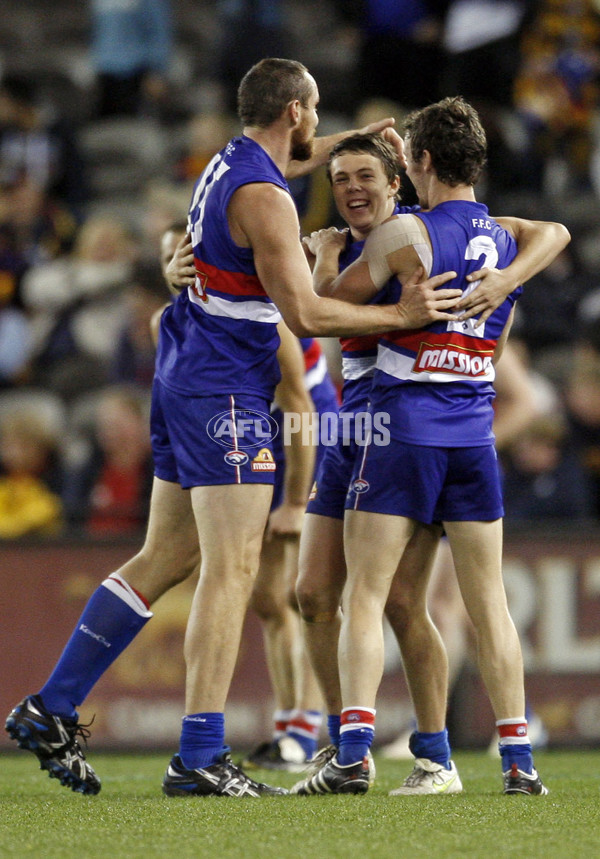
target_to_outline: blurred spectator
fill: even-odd
[[[578,309],[582,300],[593,293],[597,280],[582,265],[575,242],[571,242],[549,266],[528,282],[517,304],[514,323],[511,332],[511,339],[517,339],[525,345],[533,365],[561,387],[572,366],[572,350],[578,334]]]
[[[112,375],[114,382],[133,384],[147,390],[151,388],[154,375],[155,359],[155,347],[151,332],[150,324],[155,312],[164,306],[169,296],[160,263],[154,261],[139,262],[134,266],[125,298],[126,308],[126,322],[118,338],[116,345]]]
[[[520,187],[524,168],[522,154],[517,148],[522,145],[514,117],[514,84],[520,61],[520,39],[533,5],[531,0],[450,0],[444,24],[443,45],[445,52],[445,64],[440,76],[440,96],[462,95],[476,108],[486,131],[488,146],[488,166],[485,177],[485,199],[493,208],[496,196]]]
[[[141,238],[144,258],[156,259],[156,250],[160,245],[163,234],[170,226],[174,222],[187,217],[193,184],[192,180],[186,184],[164,181],[150,181],[144,189],[144,207],[141,225],[143,234]]]
[[[9,539],[35,535],[53,535],[60,532],[63,524],[61,495],[62,485],[58,438],[34,409],[24,407],[5,413],[0,419],[0,538]]]
[[[210,160],[234,135],[239,133],[239,127],[235,116],[222,111],[218,112],[209,111],[195,115],[188,121],[184,150],[176,160],[175,171],[175,179],[194,183]]]
[[[31,268],[23,278],[23,302],[30,313],[34,340],[33,383],[50,388],[67,400],[86,390],[107,383],[116,339],[121,329],[125,306],[124,296],[129,280],[135,246],[125,225],[116,218],[96,216],[91,218],[79,229],[73,253],[66,257]]]
[[[77,220],[81,218],[87,197],[84,166],[74,130],[64,118],[55,115],[54,106],[40,100],[39,90],[34,77],[15,73],[6,73],[0,81],[0,185],[6,194],[10,191],[18,196],[14,208],[18,212],[20,206],[27,205],[29,221],[43,216],[50,217],[45,209],[55,207],[66,210],[65,215]],[[22,212],[21,222],[25,219]]]
[[[25,260],[15,251],[14,234],[6,225],[0,224],[0,388],[5,388],[24,383],[27,376],[28,365],[32,349],[32,341],[29,322],[22,308],[20,298],[20,282],[26,267]]]
[[[537,416],[526,430],[508,447],[503,458],[505,520],[508,524],[534,520],[541,522],[549,520],[592,520],[595,514],[588,478],[569,440],[567,423],[561,413]]]
[[[589,319],[582,325],[582,331],[575,348],[572,363],[572,368],[566,386],[566,402],[574,440],[580,459],[590,478],[592,485],[595,515],[600,520],[600,315]]]
[[[237,106],[237,91],[240,80],[250,67],[264,57],[289,57],[295,55],[292,36],[287,23],[284,3],[279,0],[216,0],[215,11],[220,31],[220,42],[218,50],[217,76],[224,89],[225,108],[235,114]]]
[[[442,61],[441,38],[442,22],[448,0],[337,0],[336,5],[340,15],[357,28],[359,38],[356,91],[361,98],[386,98],[394,100],[411,109],[423,106],[439,98],[439,77]]]
[[[92,62],[97,75],[98,93],[97,116],[102,117],[121,115],[152,115],[160,117],[164,110],[168,109],[168,71],[173,45],[170,0],[91,0],[92,24],[92,40],[91,44]]]
[[[570,183],[575,191],[590,185],[590,162],[593,145],[593,121],[599,97],[600,49],[600,16],[596,5],[588,0],[541,0],[537,14],[525,34],[521,45],[522,65],[516,80],[514,103],[519,114],[524,120],[529,139],[527,161],[530,186],[554,194],[562,194]]]
[[[90,436],[76,453],[78,462],[71,462],[68,472],[64,498],[70,525],[90,535],[116,535],[136,532],[143,527],[147,517],[153,472],[146,398],[138,392],[124,386],[116,386],[103,390],[96,401]]]
[[[478,104],[482,102],[512,109],[514,80],[519,64],[521,34],[532,6],[531,0],[450,0],[445,20],[443,42],[446,53],[446,63],[443,79],[443,95],[461,94],[468,100]]]

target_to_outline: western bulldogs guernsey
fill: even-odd
[[[162,315],[155,373],[165,387],[186,395],[203,396],[244,392],[271,400],[280,375],[276,354],[279,343],[276,325],[281,319],[279,312],[262,287],[255,270],[252,249],[239,247],[231,239],[227,222],[227,207],[233,193],[245,183],[268,182],[289,191],[286,180],[263,148],[246,136],[233,138],[209,163],[195,184],[188,220],[194,251],[196,279]]]
[[[422,330],[389,332],[380,339],[376,370],[371,397],[373,411],[386,411],[392,416],[390,431],[392,438],[412,444],[447,447],[466,447],[492,444],[494,440],[492,428],[494,391],[492,383],[495,376],[492,360],[496,344],[504,328],[515,300],[522,290],[519,286],[481,326],[476,319],[434,323]],[[472,290],[475,286],[464,280],[467,274],[485,266],[505,268],[517,253],[516,240],[490,217],[486,206],[477,202],[452,201],[440,204],[430,211],[416,213],[426,225],[431,240],[433,259],[430,276],[454,269],[458,276],[449,286]]]
[[[364,335],[350,338],[340,338],[342,358],[342,375],[344,379],[342,398],[344,412],[362,411],[366,409],[375,369],[380,335]],[[401,284],[393,277],[382,288],[369,303],[383,304],[394,303],[400,300]],[[340,257],[339,266],[341,272],[359,257],[364,246],[364,241],[353,241],[349,232],[347,245]],[[401,207],[396,205],[393,214],[407,214],[419,212],[421,207]]]

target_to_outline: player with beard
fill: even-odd
[[[360,307],[314,294],[310,270],[299,240],[299,221],[285,178],[325,162],[329,150],[345,133],[312,142],[317,123],[318,86],[300,62],[266,58],[250,69],[240,84],[237,103],[244,131],[212,159],[194,186],[188,222],[193,248],[182,238],[167,271],[171,283],[187,287],[161,317],[151,420],[155,472],[147,533],[142,549],[100,585],[90,599],[58,663],[38,694],[26,697],[10,714],[5,725],[10,736],[40,759],[42,768],[77,792],[97,794],[101,784],[80,748],[77,709],[100,677],[152,616],[150,606],[168,589],[195,571],[199,551],[202,565],[185,636],[186,697],[179,752],[172,758],[162,785],[167,795],[264,796],[287,792],[252,781],[231,762],[225,742],[224,708],[239,648],[241,632],[256,573],[273,490],[273,459],[266,429],[273,392],[279,378],[277,324],[281,315],[296,336],[348,336],[421,326],[435,320],[456,318],[449,310],[461,294],[457,289],[435,289],[453,277],[452,271],[413,287],[397,305]],[[384,119],[363,130],[378,131],[393,123]],[[292,159],[305,159],[289,170]]]

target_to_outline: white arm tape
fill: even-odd
[[[396,216],[391,220],[374,228],[366,240],[362,255],[363,259],[368,262],[369,272],[374,284],[381,288],[393,274],[387,262],[387,255],[408,246],[413,246],[418,255],[428,275],[431,270],[432,260],[431,249],[425,240],[417,219],[413,215],[406,214]]]

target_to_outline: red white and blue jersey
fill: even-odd
[[[233,138],[209,163],[194,186],[188,221],[193,247],[196,272],[195,283],[182,293],[162,315],[156,366],[156,373],[163,385],[179,393],[198,396],[241,393],[265,397],[271,401],[280,376],[277,354],[279,339],[276,327],[281,318],[278,309],[266,293],[256,273],[252,249],[237,246],[230,235],[227,217],[227,207],[234,192],[244,184],[262,182],[273,184],[289,192],[285,178],[263,148],[246,136]]]
[[[361,335],[347,338],[340,338],[342,361],[342,374],[344,381],[342,392],[343,412],[362,411],[366,409],[376,365],[380,335]],[[399,302],[401,293],[401,285],[396,278],[391,278],[371,300],[369,304],[389,304]],[[353,241],[349,232],[347,246],[340,255],[339,266],[341,272],[361,255],[365,241]],[[419,212],[421,207],[401,207],[396,205],[393,214],[407,214]]]
[[[393,439],[419,445],[452,447],[475,446],[493,443],[494,351],[516,299],[522,291],[518,287],[482,326],[477,319],[433,323],[424,329],[391,332],[380,337],[376,371],[371,397],[373,411],[387,411],[391,416],[390,432]],[[450,270],[456,270],[458,277],[447,286],[470,291],[476,287],[465,280],[467,274],[483,267],[505,268],[517,254],[516,240],[490,217],[486,206],[477,202],[451,201],[440,204],[430,211],[416,213],[426,226],[431,240],[432,260],[431,276]]]

